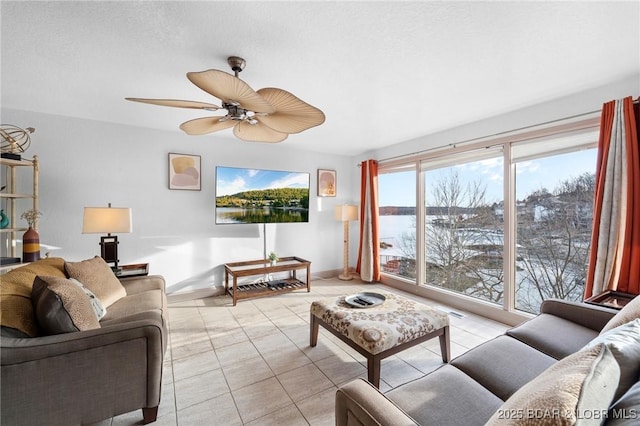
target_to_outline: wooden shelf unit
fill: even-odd
[[[28,228],[15,226],[19,223],[18,206],[18,200],[31,200],[33,204],[29,207],[25,207],[21,212],[31,209],[38,210],[39,164],[38,156],[34,156],[33,159],[26,159],[16,160],[4,158],[0,158],[0,166],[2,166],[3,182],[6,186],[5,191],[0,192],[0,200],[4,206],[6,203],[5,213],[9,218],[9,227],[0,229],[0,235],[2,236],[1,249],[1,256],[6,257],[19,257],[16,242],[18,238],[18,233],[26,231]],[[22,193],[17,193],[18,187],[18,169],[31,166],[33,175],[32,182],[32,190],[30,194]],[[36,219],[34,230],[38,231],[38,223]]]
[[[281,258],[272,266],[268,260],[258,260],[230,263],[224,264],[225,272],[225,293],[229,294],[233,299],[233,306],[235,306],[238,300],[274,295],[305,288],[310,292],[310,268],[311,262],[301,258],[293,256]],[[264,277],[255,282],[238,284],[238,278],[254,276],[260,276]],[[275,279],[271,279],[270,274],[280,272],[290,272],[289,278]],[[306,282],[300,281],[296,275],[296,271],[306,269]],[[232,279],[231,285],[229,279],[230,275]]]

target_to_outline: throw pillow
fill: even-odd
[[[95,295],[91,290],[87,288],[80,282],[74,278],[69,278],[69,281],[79,286],[84,292],[88,297],[91,303],[96,315],[98,321],[102,319],[106,314],[106,308],[103,307],[102,303]]]
[[[620,371],[617,363],[608,347],[602,344],[573,354],[557,362],[513,394],[494,414],[486,425],[600,425],[613,398],[618,383]]]
[[[601,344],[605,344],[611,351],[619,365],[620,369],[620,380],[615,398],[618,398],[636,383],[640,374],[640,319],[636,319],[632,321],[610,330],[605,333],[600,335],[585,346],[585,349]]]
[[[36,275],[66,277],[64,269],[64,258],[45,258],[12,270],[2,275],[0,290],[0,326],[16,329],[30,337],[36,337],[39,333],[31,300],[32,286]]]
[[[621,325],[640,317],[640,297],[636,297],[632,300],[625,306],[605,325],[601,331],[601,334]]]
[[[126,295],[126,291],[109,266],[101,257],[97,256],[94,258],[78,262],[65,262],[65,270],[70,278],[75,278],[92,291],[101,301],[104,307],[108,307]]]
[[[610,409],[608,413],[608,417],[605,423],[606,426],[637,426],[640,421],[640,382],[638,382],[628,390]]]
[[[57,277],[38,276],[34,279],[31,297],[37,321],[41,331],[48,335],[88,330],[101,328],[89,299],[82,289],[65,278]]]

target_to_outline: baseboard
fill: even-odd
[[[201,299],[209,297],[223,296],[225,293],[224,285],[207,288],[197,289],[184,291],[172,292],[167,292],[167,298],[169,303],[181,302],[191,300]],[[314,272],[311,277],[311,281],[315,280],[336,279],[343,271],[341,268],[336,270],[330,270]],[[360,279],[359,274],[352,269],[349,270],[354,279]]]
[[[169,303],[172,303],[205,298],[219,296],[221,296],[225,294],[224,286],[217,287],[199,289],[169,293],[167,293],[167,298]]]

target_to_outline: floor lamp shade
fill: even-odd
[[[358,207],[354,205],[340,205],[335,207],[334,214],[335,219],[343,222],[343,230],[344,234],[343,241],[343,272],[338,278],[342,280],[351,280],[352,278],[349,272],[348,265],[349,234],[349,221],[358,219]]]
[[[107,236],[103,236],[100,241],[101,251],[101,257],[108,263],[114,263],[114,268],[118,269],[118,243],[117,236],[111,236],[111,233],[128,233],[132,232],[132,217],[130,208],[114,208],[110,207],[85,207],[84,209],[82,233],[94,233],[107,234]]]
[[[340,205],[335,207],[334,215],[336,220],[343,221],[352,221],[358,219],[358,210],[357,206],[353,205],[348,205]]]

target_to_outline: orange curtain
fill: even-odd
[[[638,137],[640,122],[640,111],[638,103],[634,103],[631,96],[623,99],[604,103],[602,111],[596,170],[596,189],[594,205],[594,217],[590,256],[584,297],[588,298],[608,290],[613,290],[640,295],[640,148],[638,142]]]
[[[378,230],[379,226],[378,185],[378,163],[374,160],[368,160],[361,163],[360,220],[360,225],[359,248],[356,270],[363,281],[370,282],[379,281],[380,275],[379,238]]]

